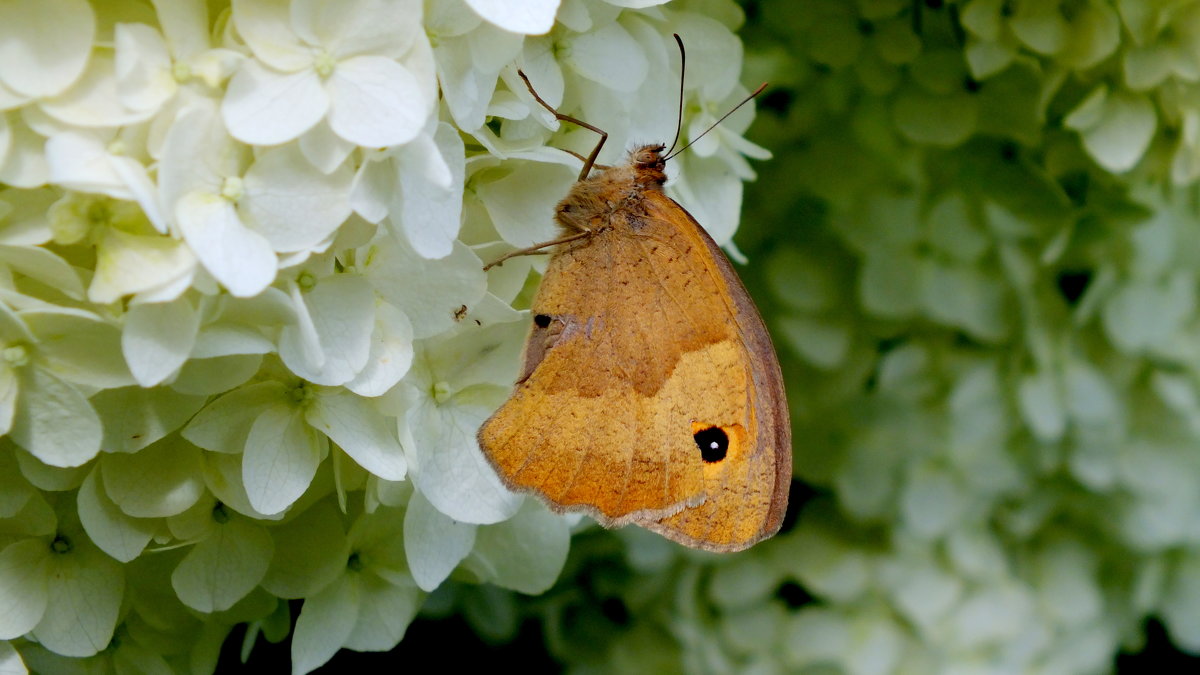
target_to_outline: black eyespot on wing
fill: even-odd
[[[547,328],[550,324],[552,319],[549,315],[539,314],[534,317],[534,324],[540,328]]]
[[[725,431],[718,427],[708,427],[694,432],[694,439],[705,463],[714,463],[722,461],[726,456],[729,445],[729,439]]]

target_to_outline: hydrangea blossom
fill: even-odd
[[[695,136],[740,96],[741,45],[726,19],[739,11],[730,3],[609,0],[463,1],[155,0],[148,4],[19,1],[0,4],[0,589],[0,671],[87,669],[148,672],[212,670],[221,643],[235,624],[248,623],[248,647],[260,634],[277,641],[292,631],[292,669],[300,674],[321,666],[340,649],[387,650],[397,644],[427,597],[451,578],[529,594],[548,590],[564,565],[574,522],[504,488],[476,447],[475,429],[506,396],[517,370],[529,287],[542,263],[527,258],[484,273],[484,261],[552,234],[552,206],[567,190],[579,161],[561,149],[586,150],[596,138],[548,118],[515,74],[523,67],[548,101],[611,132],[603,162],[619,162],[625,146],[673,134],[679,65],[671,32],[682,33],[702,74],[688,81],[683,136]],[[690,201],[719,241],[727,242],[737,224],[742,181],[753,176],[744,157],[766,153],[741,137],[754,113],[747,107],[678,161],[670,189]],[[302,602],[293,628],[285,600]]]

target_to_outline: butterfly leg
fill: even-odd
[[[585,230],[570,235],[509,252],[492,261],[484,266],[482,270],[487,271],[493,267],[501,265],[505,261],[514,257],[539,253],[545,249],[560,244],[566,243],[587,237],[593,234],[593,230]]]
[[[597,157],[608,138],[608,133],[579,119],[559,112],[540,97],[535,90],[529,79],[522,70],[518,69],[517,73],[525,83],[529,91],[536,101],[560,121],[570,122],[599,134],[600,140],[589,155],[584,160],[584,165],[577,180],[583,180],[588,177]]]

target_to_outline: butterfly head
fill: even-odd
[[[639,147],[630,152],[630,162],[633,167],[640,183],[652,183],[660,185],[666,181],[665,166],[666,159],[663,155],[665,146],[661,144],[653,144]]]

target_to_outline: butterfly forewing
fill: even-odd
[[[657,190],[644,190],[598,218],[596,234],[560,247],[550,262],[532,307],[533,324],[527,345],[525,369],[511,399],[480,429],[480,445],[509,487],[539,495],[559,510],[584,510],[608,526],[635,522],[686,545],[713,550],[739,550],[775,532],[781,519],[790,475],[790,434],[777,361],[758,314],[721,252],[684,209]]]

